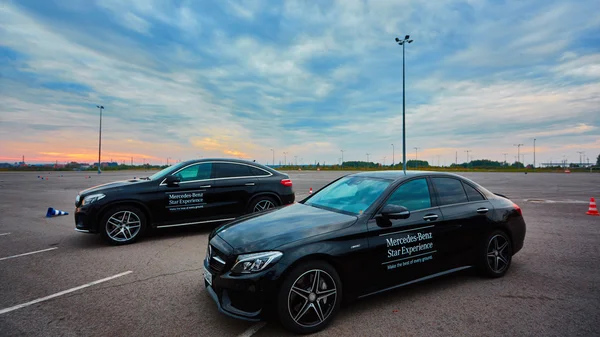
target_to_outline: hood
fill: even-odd
[[[117,181],[91,187],[80,192],[80,195],[86,195],[98,192],[102,192],[108,190],[117,190],[129,186],[146,183],[148,182],[148,180],[134,179],[129,180]]]
[[[217,228],[213,234],[218,236],[234,248],[234,253],[237,254],[274,249],[282,245],[313,236],[335,231],[351,225],[356,221],[357,217],[334,212],[298,203],[264,213],[253,214],[239,219]]]

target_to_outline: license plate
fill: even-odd
[[[204,270],[204,276],[205,280],[209,283],[208,284],[212,286],[212,274],[206,270]]]

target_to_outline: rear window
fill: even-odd
[[[249,166],[250,171],[252,176],[268,176],[269,174],[270,173],[266,171],[258,168],[257,167]]]
[[[466,193],[468,197],[469,201],[477,201],[484,200],[484,199],[483,195],[474,188],[468,184],[464,183],[463,183]]]
[[[436,189],[440,201],[440,205],[447,205],[468,202],[468,199],[462,184],[460,180],[449,178],[432,178],[432,181]]]
[[[235,164],[231,163],[215,163],[215,178],[225,178],[246,177],[251,176],[250,167],[246,165]]]

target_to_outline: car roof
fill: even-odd
[[[268,166],[253,161],[234,158],[203,158],[199,159],[195,159],[189,160],[182,162],[183,166],[197,163],[208,162],[226,162],[237,163],[255,166],[268,171],[275,175],[281,173],[272,168]]]
[[[432,175],[454,177],[458,178],[465,179],[464,177],[451,173],[434,171],[406,171],[406,173],[401,170],[388,170],[384,171],[372,171],[356,173],[350,176],[357,176],[374,178],[387,179],[396,181],[403,180],[413,177],[424,176],[428,176]]]
[[[186,161],[184,162],[187,164],[197,163],[213,161],[225,161],[230,162],[247,164],[251,164],[259,166],[264,166],[262,164],[248,160],[239,159],[235,158],[202,158],[200,159],[194,159]]]

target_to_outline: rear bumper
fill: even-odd
[[[293,204],[295,200],[295,195],[294,193],[290,193],[292,194],[282,195],[281,196],[282,205],[286,205]]]
[[[513,218],[509,225],[509,228],[511,235],[512,233],[513,249],[513,255],[519,252],[523,247],[526,234],[526,226],[523,216]]]

